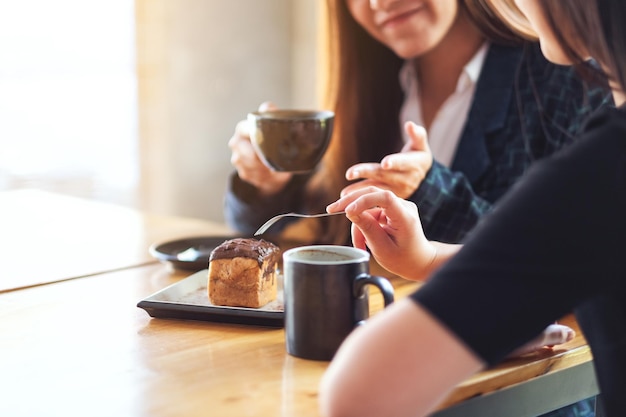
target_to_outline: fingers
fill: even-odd
[[[237,168],[237,169],[249,167],[258,165],[261,162],[256,153],[251,143],[248,133],[248,128],[247,121],[243,120],[236,125],[235,133],[229,140],[228,145],[231,150],[231,164]]]
[[[230,161],[237,171],[238,175],[240,179],[256,187],[261,195],[272,195],[280,191],[287,183],[291,179],[292,173],[285,173],[275,172],[264,164],[254,148],[249,135],[249,125],[247,120],[242,120],[236,126],[234,135],[229,140],[228,145],[231,150],[231,156]],[[270,102],[264,102],[259,107],[259,111],[264,111],[276,109],[276,106]]]
[[[554,324],[549,326],[538,336],[529,342],[517,349],[508,356],[510,357],[519,356],[535,352],[544,348],[565,343],[573,339],[575,336],[574,330],[566,326],[558,324]]]
[[[237,124],[235,128],[235,132],[233,136],[229,142],[229,146],[232,148],[234,143],[230,144],[235,140],[239,140],[244,139],[249,141],[250,140],[249,129],[249,125],[247,120],[242,120],[237,123]]]
[[[367,235],[370,223],[377,222],[387,223],[387,218],[404,218],[407,206],[404,204],[415,205],[398,197],[390,191],[381,189],[374,187],[367,187],[338,200],[339,206],[343,205],[347,216],[354,223]],[[373,211],[370,213],[364,213],[369,210]],[[386,218],[381,220],[382,215]]]
[[[264,166],[264,165],[257,155],[256,152],[248,140],[246,143],[246,141],[233,137],[229,143],[233,143],[231,147],[232,151],[230,161],[233,166],[240,171],[243,170],[255,170]]]
[[[575,335],[574,330],[566,326],[558,324],[554,324],[547,327],[542,334],[544,338],[543,341],[543,345],[551,346],[564,343],[569,341],[573,339]]]
[[[270,101],[265,101],[267,102],[264,102],[259,106],[258,111],[261,112],[268,111],[277,110],[278,108],[274,103]]]
[[[351,225],[351,233],[353,246],[360,249],[367,250],[367,243],[365,237],[361,231],[356,225],[352,224]]]
[[[387,216],[384,209],[374,208],[373,209],[362,211],[355,211],[351,210],[346,212],[346,216],[352,223],[352,237],[354,246],[362,249],[371,248],[375,256],[390,250],[397,246],[393,234],[388,233],[387,224]]]
[[[404,126],[409,135],[410,140],[401,152],[385,156],[380,163],[359,163],[348,168],[345,175],[347,180],[353,181],[358,180],[368,181],[363,184],[352,184],[341,191],[341,197],[365,186],[374,185],[392,191],[399,197],[408,198],[418,189],[433,164],[433,158],[428,145],[426,132],[424,128],[408,121]]]
[[[381,165],[378,163],[360,163],[352,166],[346,171],[346,179],[349,180],[365,179],[369,178],[370,179],[375,178],[381,175]]]
[[[422,152],[409,152],[386,156],[381,164],[359,164],[355,165],[348,170],[346,177],[353,180],[361,179],[361,181],[348,185],[341,191],[340,195],[343,196],[360,188],[368,186],[376,186],[393,192],[398,196],[402,198],[409,198],[419,187],[426,176],[428,171],[432,165],[432,158],[428,155]],[[383,164],[391,165],[391,169],[382,169]]]
[[[419,279],[425,274],[423,270],[431,264],[436,254],[436,249],[424,236],[416,204],[396,196],[393,192],[368,185],[342,197],[338,200],[327,206],[327,212],[332,213],[344,210],[347,218],[352,222],[352,238],[354,246],[360,248],[369,248],[372,254],[382,267],[391,272],[409,279]]]
[[[390,174],[403,175],[408,171],[410,171],[420,164],[423,157],[419,152],[410,152],[402,153],[402,152],[385,156],[380,163],[359,163],[348,168],[345,175],[347,180],[370,179],[381,179]]]
[[[229,147],[232,149],[237,145],[238,141],[245,140],[250,141],[250,131],[249,124],[248,120],[242,120],[237,123],[235,130],[235,133],[228,143]],[[278,108],[274,103],[270,101],[266,101],[261,104],[258,109],[259,112],[274,110]]]
[[[424,127],[418,125],[412,122],[407,122],[404,127],[410,140],[406,143],[401,152],[386,156],[381,162],[382,168],[387,169],[403,170],[418,169],[424,172],[428,171],[432,165],[432,153],[429,146],[427,138],[427,133]]]
[[[327,212],[331,213],[339,211],[345,211],[346,207],[360,197],[368,194],[375,193],[381,191],[381,189],[374,187],[364,187],[342,197],[335,202],[327,206]]]
[[[405,173],[411,171],[422,171],[420,172],[428,171],[432,164],[432,154],[422,151],[411,150],[385,156],[381,161],[380,165],[381,169],[388,172],[391,171],[396,171],[401,173]]]
[[[355,192],[362,189],[370,187],[374,187],[382,189],[389,190],[390,189],[389,184],[374,180],[362,180],[347,186],[341,190],[340,195],[342,197]]]
[[[402,148],[401,152],[385,156],[380,163],[359,163],[349,168],[346,172],[346,179],[352,180],[368,178],[370,179],[380,177],[381,170],[393,170],[406,171],[411,169],[419,163],[423,163],[424,158],[419,152],[425,152],[429,155],[429,159],[433,158],[428,144],[427,135],[425,128],[412,122],[407,122],[404,126],[410,141]]]
[[[357,239],[357,244],[366,245],[368,239],[367,237],[377,233],[380,229],[381,224],[380,224],[379,220],[381,216],[382,209],[374,207],[368,210],[361,210],[357,211],[353,210],[346,212],[346,215],[352,223],[353,230],[358,228]],[[354,230],[353,231],[353,238],[355,238],[354,234]],[[379,236],[384,235],[381,232]],[[377,239],[372,239],[373,241],[377,241]]]
[[[403,151],[407,150],[418,151],[425,151],[430,153],[430,149],[428,143],[427,133],[425,128],[412,122],[405,122],[404,128],[409,138],[409,142],[407,143],[403,149]]]

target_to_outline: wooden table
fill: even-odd
[[[189,274],[171,273],[164,265],[156,264],[0,294],[0,384],[1,388],[0,415],[51,416],[55,415],[128,416],[317,416],[317,385],[328,363],[303,360],[289,356],[284,349],[284,330],[202,322],[153,319],[135,305],[139,300]],[[536,404],[538,397],[529,396],[524,399],[505,392],[523,387],[530,389],[544,378],[553,378],[545,394],[557,402],[542,407],[558,406],[595,393],[592,376],[588,368],[590,356],[581,336],[554,352],[508,362],[494,369],[479,374],[463,383],[446,402],[447,406],[461,404],[443,411],[442,415],[521,416]],[[571,377],[560,374],[582,367],[582,374],[570,382],[578,386],[592,385],[578,398],[557,398],[556,394]],[[399,297],[413,290],[413,284],[394,282]],[[478,398],[488,404],[471,405],[478,399],[463,401],[482,393],[489,394]],[[518,412],[492,413],[484,410],[513,409]],[[380,307],[380,299],[372,290],[372,304]],[[468,407],[477,409],[471,414],[466,414]]]
[[[186,237],[232,233],[225,225],[200,220],[143,213],[123,207],[35,190],[19,190],[15,191],[0,192],[0,259],[2,267],[0,274],[0,292],[11,290],[157,262],[147,251],[152,243]]]
[[[90,272],[85,278],[66,280],[0,293],[0,416],[187,416],[317,416],[317,387],[327,363],[298,359],[285,354],[284,330],[238,325],[150,318],[145,311],[136,307],[138,301],[186,277],[190,272],[173,271],[164,264],[151,263],[102,273]],[[445,402],[437,416],[527,416],[536,415],[597,393],[589,349],[580,335],[557,350],[509,361],[493,369],[480,373],[461,384]],[[167,229],[182,232],[188,220],[174,218],[152,223],[149,216],[134,212],[145,228],[128,229],[120,241],[124,240],[149,245],[148,236],[154,236]],[[56,258],[47,265],[49,271],[69,271],[76,257]],[[393,278],[397,298],[408,295],[417,284]],[[116,259],[120,252],[106,245],[99,255]],[[372,309],[379,310],[382,303],[376,291],[372,289]],[[91,230],[70,232],[76,238],[92,239]],[[25,276],[16,264],[8,276]],[[214,231],[212,223],[199,221],[206,232]],[[58,235],[41,236],[50,244],[57,240]],[[92,204],[100,208],[98,203],[84,203],[84,210],[91,211]],[[577,329],[571,317],[564,322]],[[88,268],[92,261],[79,261]],[[43,280],[49,277],[42,268]]]

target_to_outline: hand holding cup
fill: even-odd
[[[252,145],[249,133],[250,130],[248,120],[242,120],[237,125],[234,133],[227,144],[231,150],[231,163],[237,171],[238,177],[243,181],[255,187],[261,195],[270,196],[280,192],[291,179],[292,174],[287,172],[278,172],[270,168],[262,161]],[[263,112],[276,109],[276,106],[269,102],[264,102],[259,107],[259,112]]]
[[[334,113],[330,111],[304,110],[272,110],[252,112],[248,114],[248,122],[250,137],[252,145],[262,161],[274,171],[282,172],[305,173],[313,171],[321,160],[329,145],[334,123]]]

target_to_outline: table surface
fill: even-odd
[[[148,252],[149,246],[153,243],[195,236],[227,234],[232,232],[224,225],[195,219],[150,214],[114,205],[92,201],[36,190],[0,191],[0,258],[3,270],[0,274],[0,292],[79,277],[157,262]]]
[[[0,293],[0,393],[0,415],[23,416],[55,415],[126,416],[317,416],[317,388],[327,363],[297,359],[285,353],[284,330],[233,324],[150,318],[145,311],[136,307],[138,301],[188,276],[191,272],[175,271],[160,262],[122,268],[125,263],[138,263],[151,242],[150,237],[172,233],[176,235],[197,229],[187,226],[200,224],[204,233],[222,233],[225,229],[212,223],[178,218],[151,220],[152,216],[124,210],[123,218],[135,218],[131,223],[143,227],[129,228],[115,240],[114,233],[106,234],[109,244],[97,248],[121,270],[98,273],[100,265],[82,279],[58,280],[58,276],[70,276],[71,264],[77,262],[86,268],[97,263],[94,257],[76,260],[89,252],[70,243],[66,248],[73,256],[49,258],[41,268],[15,264],[1,275],[15,282],[36,270],[47,284]],[[442,405],[442,413],[475,402],[475,398],[497,398],[510,387],[530,386],[545,376],[559,376],[560,372],[590,364],[591,354],[579,332],[575,339],[557,349],[507,361],[498,367],[482,372],[460,384]],[[118,208],[80,200],[71,204],[77,216],[82,211],[100,214],[102,223],[114,222]],[[60,233],[68,233],[76,239],[93,240],[93,228],[69,231],[62,229],[50,234],[35,233],[42,241],[38,245],[53,245]],[[392,277],[397,298],[406,296],[419,285]],[[374,312],[381,308],[382,300],[377,291],[371,290],[371,305]],[[130,259],[118,248],[112,248],[118,240],[123,248],[136,250]],[[562,322],[578,329],[575,321],[567,316]],[[52,203],[66,200],[57,196],[49,196]],[[47,227],[38,216],[39,228]],[[16,212],[17,217],[33,214]],[[28,224],[27,218],[16,223]],[[19,199],[31,198],[22,194]]]

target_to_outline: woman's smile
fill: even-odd
[[[395,11],[391,13],[382,13],[376,17],[376,24],[383,30],[389,29],[393,29],[406,23],[416,15],[425,10],[426,6],[423,4],[421,4],[416,7],[414,7],[408,10],[400,11]]]
[[[458,21],[459,11],[459,5],[458,0],[400,0],[371,2],[366,0],[345,0],[351,14],[358,24],[362,27],[373,37],[388,47],[400,57],[408,60],[419,56],[439,45],[443,39]]]

